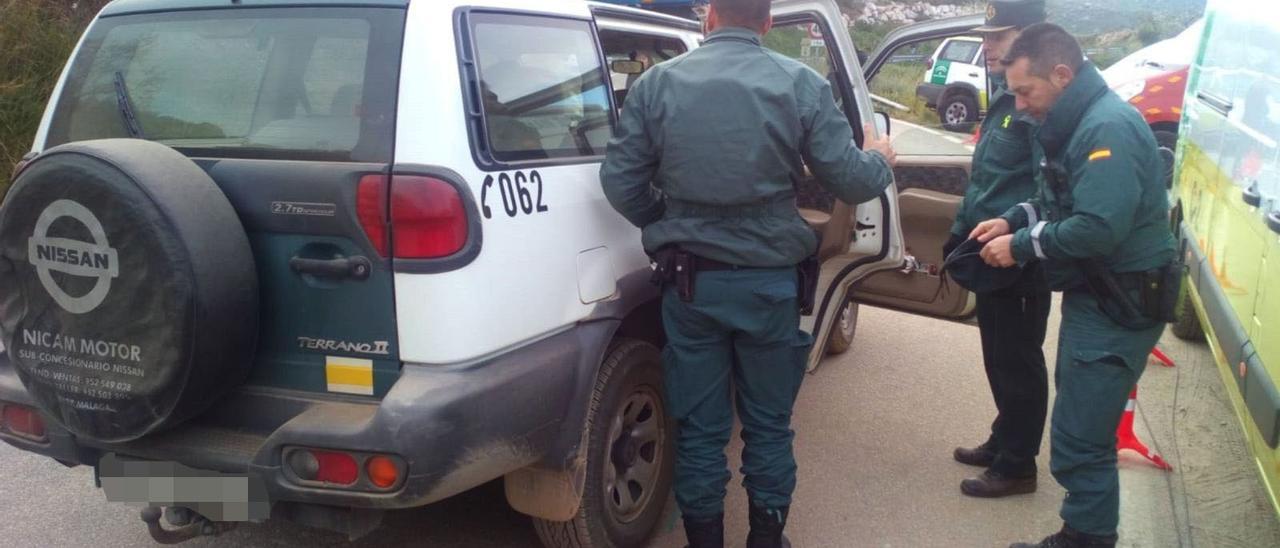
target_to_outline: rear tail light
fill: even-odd
[[[354,489],[369,491],[386,491],[400,484],[406,469],[401,458],[388,455],[295,447],[284,450],[284,459],[292,480],[303,485],[319,487]]]
[[[44,421],[36,410],[29,407],[12,404],[0,404],[0,430],[29,440],[42,443],[48,441]]]
[[[430,259],[446,257],[460,251],[468,240],[468,221],[465,204],[457,188],[445,181],[432,177],[413,175],[395,175],[389,180],[385,175],[366,175],[359,181],[357,193],[357,217],[371,243],[381,256],[402,259]]]
[[[399,482],[400,470],[396,463],[391,459],[384,456],[378,455],[368,458],[365,466],[370,482],[375,486],[382,489],[390,488]]]
[[[466,210],[461,196],[455,186],[436,178],[421,176],[397,175],[392,179],[391,198],[391,216],[393,256],[402,259],[428,259],[445,257],[456,253],[462,249],[468,237],[468,224]]]
[[[348,453],[307,449],[296,449],[288,456],[288,463],[294,473],[300,479],[307,482],[314,482],[342,486],[354,485],[359,480],[359,467],[354,457]]]
[[[375,174],[365,176],[360,179],[357,189],[357,218],[374,248],[382,258],[389,256],[389,237],[387,219],[387,206],[388,176]]]

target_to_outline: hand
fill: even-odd
[[[986,243],[997,237],[1009,234],[1011,230],[1009,223],[1005,220],[1000,218],[985,221],[977,225],[970,234],[969,238],[978,240],[979,242]]]
[[[1016,264],[1012,252],[1012,235],[1007,234],[995,238],[986,244],[981,251],[981,257],[989,266],[1004,268],[1011,267]]]
[[[891,145],[888,136],[881,136],[878,138],[871,137],[875,134],[875,126],[868,124],[864,126],[864,137],[863,150],[868,152],[873,151],[878,152],[886,159],[888,164],[891,168],[896,166],[896,154]]]

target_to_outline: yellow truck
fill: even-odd
[[[1272,0],[1209,0],[1204,34],[1189,76],[1172,189],[1183,255],[1190,267],[1181,316],[1172,331],[1183,339],[1207,338],[1273,506],[1280,513],[1280,315],[1280,148],[1280,61],[1274,53],[1280,49],[1280,5]]]

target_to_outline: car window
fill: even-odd
[[[954,62],[967,63],[973,63],[976,56],[981,47],[981,42],[966,40],[950,40],[946,45],[938,59]]]
[[[50,131],[50,145],[82,140],[139,135],[190,153],[215,156],[316,159],[343,161],[390,161],[393,133],[395,86],[403,11],[336,8],[309,9],[286,8],[164,13],[107,18],[96,24],[74,63]]]
[[[974,132],[986,106],[987,96],[984,79],[968,77],[975,67],[962,68],[941,57],[935,62],[931,54],[939,48],[939,40],[903,44],[889,52],[886,61],[868,82],[876,108],[889,114],[892,119],[891,137],[898,154],[968,157],[973,153]],[[980,43],[952,40],[942,50],[956,52],[955,45],[980,47]],[[954,71],[963,71],[960,78],[952,78]]]
[[[827,78],[831,82],[837,105],[844,111],[844,102],[840,86],[836,85],[837,72],[833,68],[829,50],[820,26],[810,23],[797,23],[786,25],[777,25],[764,37],[763,44],[778,53],[797,60],[805,64]]]
[[[303,85],[306,91],[306,102],[302,105],[308,115],[320,115],[349,117],[358,116],[363,89],[361,76],[368,51],[368,39],[332,37],[318,37],[303,75]]]
[[[488,151],[497,162],[509,162],[598,156],[602,154],[611,132],[612,117],[605,75],[590,24],[586,21],[527,16],[481,13],[471,17],[480,80],[478,93],[482,106]]]
[[[599,32],[601,45],[611,68],[614,61],[639,61],[646,71],[654,66],[684,53],[687,49],[684,43],[677,38],[630,32],[603,30]],[[626,93],[641,75],[614,72],[610,69],[610,81],[615,97],[615,106],[621,109],[625,101]]]

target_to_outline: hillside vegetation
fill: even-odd
[[[9,171],[29,149],[46,103],[66,60],[86,25],[107,0],[0,0],[0,197],[8,188]]]

